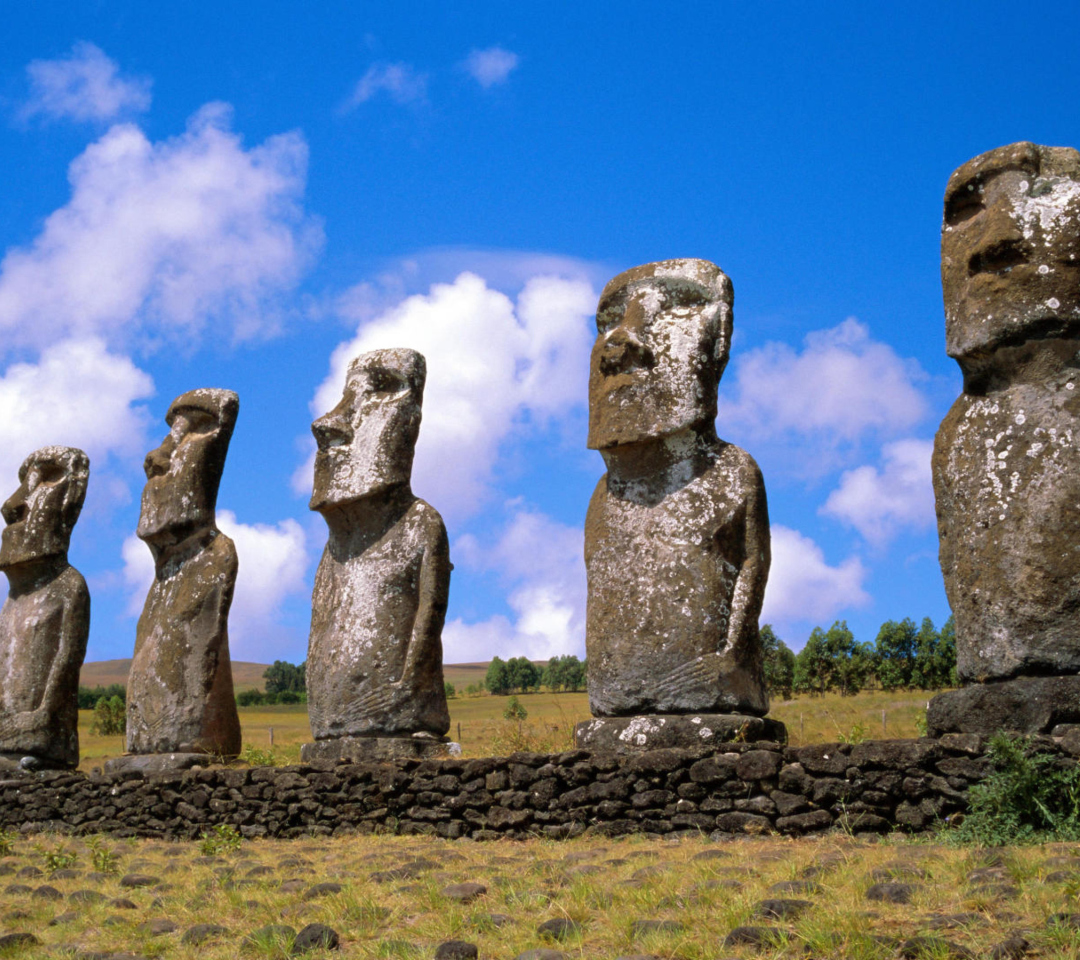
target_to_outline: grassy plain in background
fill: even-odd
[[[503,718],[511,697],[499,696],[454,697],[449,702],[451,717],[450,736],[461,743],[466,757],[504,755],[518,749],[552,752],[573,748],[573,725],[590,717],[586,693],[539,693],[518,695],[518,700],[529,716],[520,723]],[[918,736],[930,694],[920,691],[868,691],[849,697],[832,694],[774,702],[771,715],[787,724],[791,744]],[[300,745],[311,740],[305,704],[239,708],[244,744],[267,752],[272,748],[278,763],[298,763]],[[97,736],[90,733],[92,711],[80,712],[81,769],[87,770],[123,753],[123,736]]]

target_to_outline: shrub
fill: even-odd
[[[243,837],[232,824],[223,823],[215,825],[211,830],[203,832],[200,843],[200,852],[205,856],[209,856],[238,851],[243,841]]]
[[[968,793],[969,811],[956,831],[950,832],[950,837],[958,841],[990,845],[1002,845],[1026,842],[1073,841],[1080,839],[1080,765],[1074,760],[1035,750],[1026,738],[1000,732],[989,740],[989,754],[994,770],[981,782],[972,786]]]
[[[94,714],[90,729],[92,734],[101,735],[117,735],[126,733],[126,706],[123,699],[117,695],[108,699],[102,698],[98,700],[94,708]]]

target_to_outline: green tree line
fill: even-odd
[[[858,642],[844,620],[836,621],[827,631],[816,626],[802,650],[796,655],[777,635],[770,624],[763,625],[760,632],[764,655],[765,680],[770,694],[786,699],[795,694],[821,695],[830,691],[851,696],[866,688],[935,690],[957,685],[954,619],[950,617],[939,631],[928,617],[918,627],[911,618],[883,623],[874,642]]]
[[[586,663],[573,655],[552,657],[542,670],[525,657],[515,657],[505,661],[496,655],[490,663],[484,681],[484,687],[494,695],[532,692],[543,686],[554,692],[576,692],[586,689]]]

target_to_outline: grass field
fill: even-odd
[[[574,724],[590,718],[586,693],[533,693],[517,697],[529,716],[520,723],[502,717],[511,698],[494,696],[458,697],[450,699],[451,737],[461,743],[465,756],[503,755],[518,749],[551,752],[571,749]],[[775,703],[770,715],[787,724],[791,744],[889,737],[918,737],[917,719],[924,717],[928,693],[871,691],[847,698],[832,693],[821,697],[803,697]],[[244,744],[265,752],[272,748],[278,763],[298,762],[300,745],[311,740],[305,705],[240,707]],[[90,735],[91,711],[80,712],[81,769],[88,770],[123,752],[122,736],[103,737]]]
[[[765,957],[771,960],[1005,957],[1077,958],[1080,946],[1075,914],[1080,844],[981,851],[890,838],[867,844],[838,834],[811,840],[754,839],[712,844],[704,838],[491,842],[441,841],[429,838],[376,836],[241,842],[233,849],[203,850],[198,843],[43,837],[13,840],[0,868],[8,876],[0,896],[0,922],[4,934],[32,933],[38,943],[3,947],[3,957],[73,956],[286,960],[296,932],[313,923],[328,925],[340,938],[339,950],[305,953],[311,960],[429,958],[449,939],[473,944],[482,958],[517,958],[523,951],[553,947],[568,959],[644,957],[678,960]],[[905,884],[904,904],[876,898],[875,884]],[[450,886],[476,884],[467,894]],[[1009,941],[1011,950],[991,952]]]

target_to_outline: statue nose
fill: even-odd
[[[16,523],[25,518],[27,512],[26,495],[26,488],[22,484],[17,491],[2,504],[0,511],[6,524],[10,525]]]
[[[325,450],[333,447],[346,445],[352,440],[352,430],[350,424],[337,411],[333,411],[316,420],[312,425],[312,431],[320,450]]]
[[[169,468],[171,457],[171,449],[166,450],[167,440],[157,448],[149,452],[144,461],[144,472],[148,479],[166,474]]]

